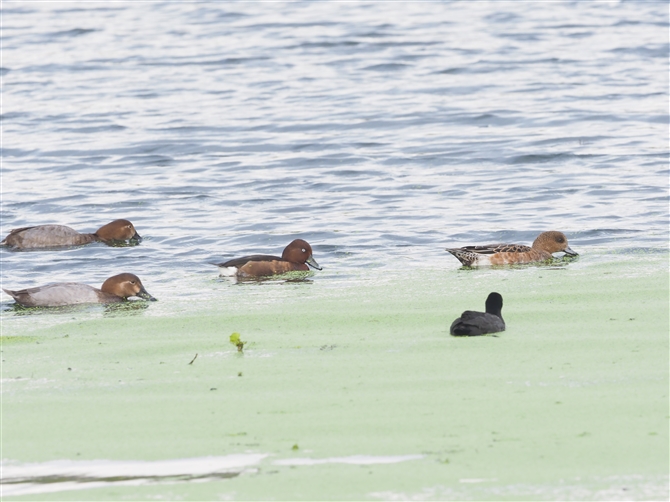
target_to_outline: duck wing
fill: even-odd
[[[269,255],[251,255],[237,258],[224,262],[215,265],[222,267],[236,267],[238,268],[250,262],[267,261],[280,261],[284,260],[280,257]]]
[[[41,307],[60,306],[87,303],[100,303],[100,291],[90,286],[77,283],[58,283],[15,291],[3,290],[8,294],[14,298],[16,302],[25,307]]]
[[[514,253],[522,253],[532,251],[531,247],[525,245],[515,244],[511,244],[497,243],[499,244],[494,244],[471,246],[466,246],[461,249],[478,254]]]
[[[2,243],[3,244],[18,249],[24,249],[54,247],[78,246],[90,243],[94,241],[95,237],[90,234],[81,234],[69,227],[61,225],[38,225],[40,226],[25,227],[12,230]]]
[[[13,229],[10,230],[9,235],[15,234],[37,227],[35,226],[31,226],[27,227],[24,227]]]
[[[0,243],[0,245],[15,246],[16,244],[16,239],[17,235],[24,231],[29,230],[36,227],[32,226],[30,227],[23,227],[10,230],[10,231],[6,238]]]

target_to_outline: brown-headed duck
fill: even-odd
[[[546,261],[552,258],[552,253],[563,252],[571,256],[579,255],[569,247],[567,237],[562,232],[554,231],[548,231],[540,234],[530,247],[518,244],[496,244],[473,246],[468,246],[460,248],[451,248],[445,249],[456,257],[464,266],[472,266],[518,264]]]
[[[94,233],[79,233],[70,227],[59,225],[43,225],[13,229],[0,244],[8,247],[13,250],[18,250],[75,246],[80,246],[99,241],[109,245],[117,245],[122,243],[137,244],[142,240],[130,221],[123,219],[117,219],[101,227]]]
[[[501,311],[503,304],[502,296],[498,293],[492,291],[487,298],[485,305],[486,312],[464,311],[452,324],[450,328],[451,335],[456,336],[477,336],[492,333],[500,332],[505,330],[505,323],[501,315]]]
[[[248,277],[262,277],[282,274],[293,271],[308,271],[310,266],[318,270],[322,269],[314,259],[312,255],[312,248],[307,242],[301,239],[297,239],[293,241],[284,249],[281,257],[269,255],[252,255],[234,259],[222,263],[216,264],[221,269],[219,274],[223,276]]]
[[[124,273],[108,278],[99,289],[87,285],[78,283],[58,283],[15,291],[2,289],[8,294],[19,304],[25,307],[50,307],[94,303],[117,303],[125,301],[128,297],[139,297],[147,300],[156,301],[156,299],[148,293],[137,276],[129,273]]]

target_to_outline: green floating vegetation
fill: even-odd
[[[240,333],[235,332],[230,335],[230,342],[237,347],[238,351],[239,352],[243,352],[243,348],[244,346],[247,342],[242,341],[240,337]]]

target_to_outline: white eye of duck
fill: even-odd
[[[302,248],[301,250],[303,253],[306,252],[306,249]]]

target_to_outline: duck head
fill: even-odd
[[[130,297],[138,297],[152,301],[158,300],[148,293],[137,276],[129,273],[122,273],[109,278],[104,282],[101,288],[103,292],[117,296],[126,299]]]
[[[567,237],[562,232],[556,231],[548,231],[540,234],[532,244],[532,248],[544,250],[550,253],[563,252],[571,256],[578,256],[578,254],[569,247]]]
[[[130,241],[136,243],[140,243],[142,239],[135,229],[133,225],[129,220],[123,219],[117,219],[99,228],[94,234],[102,241],[106,243],[112,243],[122,241]]]
[[[282,259],[293,263],[306,264],[318,270],[322,270],[322,269],[315,260],[312,255],[312,248],[307,242],[301,239],[296,239],[289,244],[283,251],[282,255]]]

